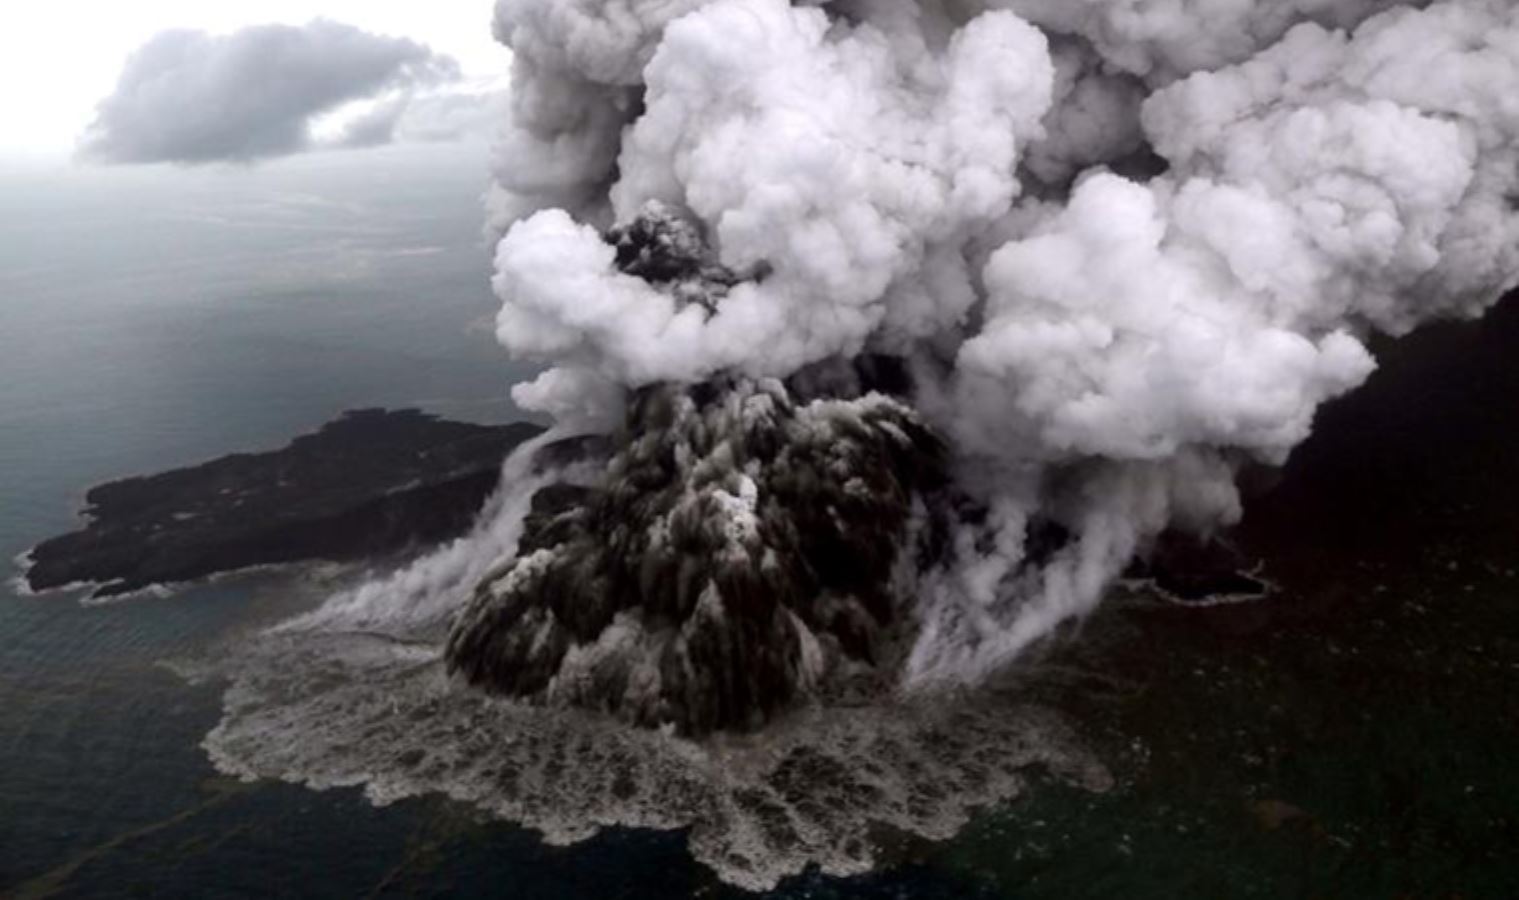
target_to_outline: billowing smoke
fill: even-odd
[[[1167,529],[1207,534],[1241,515],[1234,477],[1243,464],[1278,464],[1308,435],[1318,406],[1360,384],[1376,365],[1364,342],[1371,331],[1400,334],[1433,317],[1476,315],[1519,279],[1519,9],[1504,0],[1293,0],[1289,2],[1069,0],[708,0],[498,0],[496,34],[516,51],[511,116],[497,154],[492,202],[500,340],[515,355],[551,364],[513,397],[574,429],[615,431],[613,462],[591,490],[622,499],[590,502],[582,516],[616,518],[559,543],[556,566],[579,566],[575,590],[522,586],[543,576],[536,553],[505,567],[505,587],[486,585],[454,635],[454,662],[477,680],[523,695],[555,694],[560,665],[523,675],[478,648],[492,641],[548,641],[562,665],[620,641],[633,657],[612,667],[623,690],[631,669],[730,679],[748,663],[688,660],[669,652],[706,590],[722,596],[740,509],[829,506],[828,493],[881,482],[871,468],[901,461],[861,452],[818,474],[814,496],[783,496],[767,479],[784,448],[762,459],[723,446],[750,425],[737,411],[758,396],[789,404],[780,382],[814,367],[885,358],[905,374],[898,386],[818,400],[861,421],[886,406],[945,446],[946,489],[906,485],[935,539],[930,555],[898,528],[883,559],[915,567],[899,603],[871,606],[875,623],[904,622],[911,632],[900,674],[908,686],[980,680],[1066,619],[1089,612],[1116,578]],[[812,594],[776,603],[809,624],[833,600],[804,554],[784,558],[788,589]],[[671,430],[700,435],[668,438],[676,461],[649,478],[618,456]],[[640,251],[670,257],[684,273],[642,271],[626,253],[627,234],[676,220]],[[811,630],[767,625],[768,652],[806,656]],[[678,587],[663,548],[674,515],[690,534]],[[683,413],[649,417],[648,397],[675,398]],[[605,607],[594,625],[566,621],[581,602]],[[633,605],[648,619],[635,631],[609,611]],[[772,439],[815,440],[811,425]],[[848,533],[862,525],[841,512],[832,525]],[[650,719],[647,693],[630,718]],[[651,717],[691,725],[683,712]],[[663,574],[627,581],[642,566]]]

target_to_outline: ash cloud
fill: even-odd
[[[516,55],[491,197],[499,342],[547,371],[512,392],[519,405],[554,417],[558,435],[605,434],[607,452],[557,490],[553,516],[502,507],[481,533],[521,534],[525,554],[490,540],[461,546],[363,594],[370,616],[417,606],[412,585],[455,585],[427,608],[448,607],[447,666],[473,685],[550,706],[580,706],[688,734],[748,727],[861,682],[918,691],[983,682],[1065,621],[1090,612],[1124,570],[1170,533],[1208,537],[1242,515],[1235,476],[1243,467],[1280,464],[1308,435],[1321,404],[1358,387],[1376,367],[1367,340],[1375,332],[1402,334],[1433,318],[1477,315],[1519,281],[1519,107],[1519,9],[1499,0],[1200,2],[1186,8],[1143,0],[788,3],[784,0],[498,0],[494,30]],[[358,135],[381,140],[394,126],[381,114]]]
[[[973,513],[952,515],[942,557],[925,565],[909,605],[920,632],[903,674],[908,686],[979,681],[1068,618],[1089,612],[1126,565],[1168,529],[1208,534],[1240,516],[1234,473],[1244,464],[1279,464],[1308,434],[1319,405],[1360,385],[1376,365],[1364,341],[1375,330],[1399,335],[1434,317],[1478,315],[1519,277],[1519,218],[1506,200],[1519,186],[1518,11],[1500,0],[1196,3],[1005,1],[951,2],[730,0],[614,3],[499,0],[495,30],[518,54],[511,111],[491,201],[501,342],[515,355],[549,362],[550,372],[513,393],[519,402],[586,426],[615,420],[621,399],[654,383],[697,384],[733,374],[783,378],[825,359],[884,353],[913,373],[904,399],[949,446],[954,483]],[[688,216],[722,267],[749,273],[703,303],[619,267],[605,230],[637,221],[652,204]]]
[[[186,30],[162,31],[129,57],[113,94],[99,103],[96,118],[79,141],[82,158],[109,163],[182,163],[247,162],[308,151],[323,144],[311,133],[315,119],[355,101],[377,100],[375,107],[350,124],[337,145],[364,146],[390,142],[397,134],[397,126],[418,93],[459,80],[458,63],[414,41],[372,34],[341,23],[318,19],[304,26],[266,25],[249,27],[224,36]]]

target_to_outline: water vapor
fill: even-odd
[[[1514,284],[1519,270],[1519,124],[1516,10],[1497,0],[1166,4],[1136,0],[786,3],[782,0],[565,4],[502,0],[496,30],[519,53],[512,112],[499,153],[491,222],[501,234],[494,286],[503,303],[497,334],[514,355],[550,363],[549,373],[514,392],[519,403],[578,422],[615,421],[621,397],[655,383],[699,383],[728,373],[783,378],[824,360],[884,353],[912,369],[906,398],[950,447],[952,477],[976,514],[953,517],[946,554],[928,564],[908,607],[922,628],[904,676],[908,686],[979,680],[1065,619],[1088,612],[1129,562],[1167,528],[1206,533],[1240,516],[1234,473],[1245,463],[1279,464],[1310,432],[1316,408],[1362,383],[1376,365],[1364,342],[1372,331],[1401,334],[1434,317],[1476,315]],[[640,220],[651,209],[676,211],[734,279],[705,297],[620,270],[607,228]],[[1064,536],[1055,546],[1030,551],[1054,527]]]

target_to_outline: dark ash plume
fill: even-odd
[[[832,674],[880,661],[888,631],[900,618],[893,578],[919,496],[944,481],[941,443],[902,402],[875,392],[852,398],[801,399],[779,381],[731,377],[691,386],[656,385],[635,392],[602,479],[587,487],[556,486],[537,494],[515,562],[483,581],[453,629],[447,649],[450,666],[473,682],[510,695],[605,710],[642,726],[674,725],[683,734],[755,726]]]

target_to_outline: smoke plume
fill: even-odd
[[[1149,3],[1145,0],[944,0],[571,2],[499,0],[495,32],[517,52],[511,113],[498,151],[492,202],[500,340],[514,355],[549,363],[546,374],[514,390],[516,401],[581,429],[611,430],[629,399],[652,389],[789,376],[829,360],[890,357],[911,375],[896,399],[945,443],[955,494],[937,558],[922,560],[904,611],[917,630],[903,671],[907,685],[979,680],[1066,619],[1089,611],[1124,568],[1168,528],[1207,534],[1240,516],[1235,474],[1246,463],[1278,464],[1309,434],[1317,407],[1360,384],[1376,365],[1364,342],[1370,331],[1400,334],[1433,317],[1478,315],[1519,277],[1519,11],[1502,0]],[[645,277],[620,264],[613,230],[673,213],[729,278],[718,284]]]

